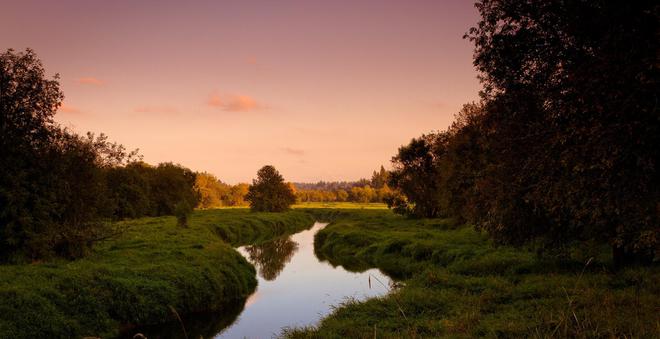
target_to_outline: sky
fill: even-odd
[[[139,148],[147,163],[171,161],[198,171],[207,171],[227,183],[250,182],[262,165],[273,164],[288,181],[303,182],[354,180],[368,176],[383,164],[387,169],[398,148],[420,134],[446,129],[464,103],[478,100],[479,83],[472,63],[473,45],[462,37],[478,20],[478,13],[470,0],[397,1],[377,0],[287,1],[69,1],[0,0],[0,49],[35,50],[50,77],[58,72],[65,99],[55,120],[77,132],[101,132],[130,149]]]

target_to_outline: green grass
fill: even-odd
[[[660,272],[659,266],[631,268],[614,272],[605,252],[577,247],[570,259],[539,258],[527,250],[494,246],[485,235],[477,232],[470,227],[457,225],[452,220],[406,219],[385,210],[316,210],[306,212],[333,222],[315,236],[315,250],[319,256],[333,264],[356,270],[376,267],[402,280],[403,285],[386,296],[361,302],[348,301],[339,307],[316,327],[291,329],[284,332],[284,336],[292,338],[416,338],[439,337],[459,338],[482,337],[537,338],[564,337],[604,337],[657,338],[660,331]]]
[[[387,205],[383,203],[367,203],[345,202],[302,202],[291,206],[295,209],[315,208],[330,209],[387,209]]]
[[[189,228],[178,228],[174,217],[145,218],[124,223],[131,226],[120,238],[98,244],[91,255],[81,260],[71,261],[60,260],[24,265],[0,265],[0,338],[73,338],[85,336],[113,337],[117,335],[121,325],[158,323],[173,319],[170,305],[180,314],[217,310],[248,296],[256,286],[255,270],[232,246],[258,242],[283,234],[297,232],[312,225],[313,219],[307,212],[293,211],[282,213],[251,213],[246,209],[199,210],[192,215]]]

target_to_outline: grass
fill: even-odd
[[[309,209],[308,213],[333,222],[315,236],[315,250],[319,256],[333,264],[360,271],[374,266],[401,280],[404,285],[384,297],[371,299],[364,302],[346,301],[316,327],[287,329],[282,335],[291,338],[417,338],[438,337],[461,338],[479,337],[540,338],[573,337],[585,338],[600,337],[657,338],[660,331],[660,270],[658,266],[630,268],[614,272],[604,249],[576,248],[569,259],[539,258],[528,250],[494,246],[486,236],[467,226],[458,225],[451,220],[405,219],[386,210],[335,210]]]
[[[245,208],[197,211],[191,217],[189,228],[178,228],[174,217],[145,218],[127,222],[129,229],[121,237],[98,245],[93,254],[81,260],[71,261],[58,260],[26,265],[0,265],[0,338],[73,338],[85,336],[112,337],[118,335],[120,326],[135,324],[154,324],[173,319],[172,307],[181,315],[222,309],[249,295],[256,286],[255,269],[232,246],[258,242],[283,234],[297,232],[310,226],[314,220],[309,214],[301,211],[292,211],[284,213],[251,213]]]
[[[387,209],[387,205],[383,203],[367,203],[345,202],[301,202],[292,206],[295,209],[332,209]]]

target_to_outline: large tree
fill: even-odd
[[[657,172],[660,147],[660,118],[658,113],[660,68],[659,29],[660,6],[654,1],[607,1],[483,0],[476,4],[483,20],[467,35],[476,45],[474,62],[482,77],[487,114],[484,119],[489,133],[488,149],[492,155],[478,182],[481,199],[490,201],[474,221],[503,242],[520,243],[539,237],[557,245],[572,240],[605,240],[613,246],[616,260],[623,263],[635,253],[653,256],[660,239],[659,222],[660,183]]]
[[[56,76],[52,79],[48,79],[41,63],[32,50],[16,53],[11,49],[0,55],[0,257],[42,257],[55,253],[70,257],[82,256],[94,241],[104,237],[106,227],[98,220],[105,205],[105,198],[102,168],[106,162],[124,156],[115,152],[124,149],[92,135],[81,137],[61,128],[54,123],[53,117],[63,99]]]
[[[282,175],[272,166],[268,165],[261,168],[257,173],[257,177],[249,188],[248,192],[245,199],[250,203],[250,206],[253,211],[260,211],[279,212],[287,210],[296,200],[295,194],[287,183],[285,183]]]
[[[437,186],[438,169],[436,165],[438,139],[443,136],[439,134],[427,134],[417,138],[413,138],[409,144],[399,148],[397,155],[392,158],[393,169],[390,174],[388,184],[401,192],[402,196],[395,195],[388,199],[388,205],[397,212],[417,217],[435,218],[441,215],[440,204],[442,193]]]

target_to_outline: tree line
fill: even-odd
[[[190,214],[194,208],[211,208],[225,206],[249,206],[256,211],[284,211],[298,199],[320,201],[326,198],[309,198],[309,190],[296,192],[295,185],[285,182],[273,166],[266,166],[257,173],[258,177],[251,185],[244,183],[229,186],[207,172],[197,173],[181,165],[169,162],[152,165],[143,162],[137,150],[129,151],[122,145],[112,142],[103,133],[97,136],[91,133],[80,135],[57,124],[53,119],[64,98],[59,86],[58,75],[48,80],[41,62],[31,49],[18,53],[10,49],[0,55],[0,231],[0,261],[36,260],[56,256],[78,258],[87,254],[95,243],[120,234],[122,230],[113,221],[150,216],[176,215],[179,226],[186,226]],[[382,167],[372,180],[344,185],[349,191],[322,191],[322,195],[332,193],[332,201],[381,201],[382,192],[387,189],[385,171]]]
[[[245,206],[249,205],[245,198],[248,192],[249,184],[245,183],[239,183],[235,185],[230,185],[223,182],[213,175],[206,172],[201,172],[196,175],[195,187],[200,195],[198,207],[204,209],[232,206]]]
[[[154,167],[143,162],[137,151],[128,151],[121,145],[109,141],[105,135],[79,135],[56,124],[52,118],[63,101],[63,94],[59,87],[58,74],[52,79],[47,79],[42,65],[32,50],[18,53],[10,49],[0,56],[0,260],[40,259],[55,255],[71,258],[84,256],[96,241],[107,239],[120,231],[108,221],[145,216],[178,215],[179,221],[185,223],[186,217],[197,204],[199,196],[194,187],[196,175],[190,169],[171,163],[162,163]]]
[[[327,182],[321,181],[317,183],[293,183],[297,200],[301,202],[357,202],[361,203],[376,202],[384,202],[395,193],[388,184],[389,173],[382,165],[378,171],[373,171],[371,179],[363,179],[352,182]]]
[[[465,105],[447,131],[422,135],[399,149],[392,160],[394,168],[388,182],[402,194],[387,201],[399,213],[421,217],[453,217],[486,231],[499,243],[518,245],[534,243],[547,250],[557,251],[577,243],[610,244],[616,264],[657,260],[660,246],[660,184],[657,173],[660,140],[658,36],[659,6],[651,1],[619,2],[600,1],[484,0],[476,4],[482,19],[465,36],[475,44],[474,64],[479,71],[483,88],[480,102]]]
[[[295,196],[296,202],[357,202],[361,203],[376,202],[384,202],[395,193],[388,185],[389,173],[382,165],[378,171],[373,171],[372,178],[355,181],[330,182],[320,181],[316,183],[287,183]],[[234,185],[226,184],[213,175],[202,171],[196,175],[195,187],[200,196],[198,207],[203,209],[236,206],[246,206],[250,203],[246,199],[250,185],[246,183],[241,183]]]

